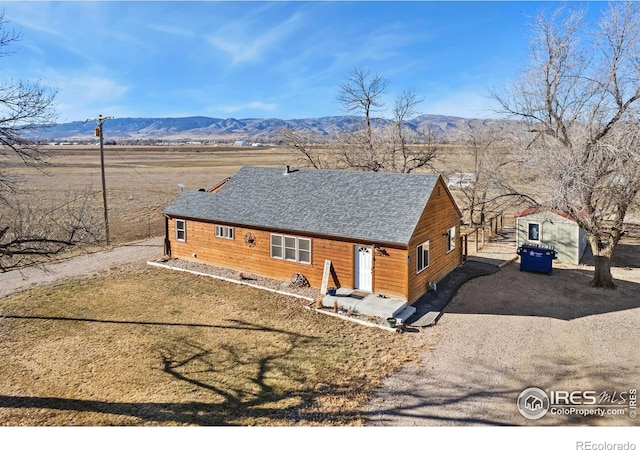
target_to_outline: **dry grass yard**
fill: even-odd
[[[137,265],[4,298],[0,303],[0,423],[11,426],[72,425],[361,425],[363,421],[358,409],[378,382],[407,362],[417,360],[417,343],[408,336],[341,321],[304,309],[298,300],[215,280]]]

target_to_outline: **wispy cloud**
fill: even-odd
[[[252,101],[247,103],[232,105],[223,105],[218,107],[217,109],[222,112],[227,114],[231,113],[235,113],[245,111],[272,111],[277,108],[277,104],[273,103],[268,103],[260,101]]]
[[[59,73],[52,74],[48,77],[59,89],[56,99],[60,121],[78,120],[84,116],[94,116],[98,114],[123,114],[121,107],[115,112],[113,104],[118,104],[126,95],[130,91],[130,87],[110,78],[100,74],[76,73]]]
[[[495,105],[489,97],[489,93],[480,86],[475,87],[471,86],[462,86],[454,90],[440,90],[437,95],[431,95],[425,101],[423,106],[425,110],[432,114],[438,114],[463,117],[468,118],[491,118],[495,117],[494,109]]]
[[[146,25],[146,28],[150,29],[150,30],[167,34],[174,36],[183,37],[193,37],[196,35],[193,31],[182,26],[175,26],[157,23]]]
[[[48,8],[44,4],[42,8],[35,8],[27,3],[16,2],[10,4],[10,14],[5,14],[5,20],[9,21],[9,26],[14,25],[22,30],[31,31],[48,34],[54,36],[63,36],[62,31],[52,23]]]
[[[233,65],[248,63],[264,59],[270,51],[280,46],[286,38],[295,32],[302,23],[300,14],[295,13],[285,20],[276,24],[260,23],[253,21],[237,20],[222,29],[218,32],[207,37],[209,43],[215,48],[226,54],[230,58]]]

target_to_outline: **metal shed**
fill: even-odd
[[[564,263],[579,264],[587,246],[587,239],[585,233],[576,222],[561,212],[540,209],[530,208],[523,211],[515,216],[517,233],[516,238],[516,246],[519,247],[524,244],[536,244],[551,245],[557,253],[557,260]]]

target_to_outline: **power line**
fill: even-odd
[[[100,115],[96,118],[89,118],[85,120],[85,123],[91,120],[95,120],[99,126],[95,130],[95,134],[99,137],[100,147],[101,164],[102,186],[104,213],[105,228],[106,234],[106,239],[107,245],[110,245],[110,238],[107,203],[106,188],[105,172],[104,161],[103,138],[103,122],[106,120],[115,118],[112,116],[104,116]]]
[[[154,187],[157,185],[155,184],[147,177],[137,170],[135,166],[129,161],[122,156],[118,151],[118,150],[114,148],[112,149],[118,157],[138,175],[156,189],[154,189],[149,190],[152,192],[164,193],[165,192],[161,190]]]

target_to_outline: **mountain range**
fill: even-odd
[[[105,139],[148,140],[196,140],[212,142],[232,142],[238,140],[244,140],[256,142],[274,142],[278,140],[278,131],[284,127],[312,132],[322,137],[330,137],[340,132],[352,130],[362,123],[362,118],[354,116],[335,116],[315,118],[284,120],[275,118],[226,119],[197,116],[180,118],[116,118],[104,121],[103,132]],[[430,128],[438,135],[447,135],[453,132],[463,132],[494,120],[470,119],[448,116],[425,114],[406,122],[409,127],[417,131],[424,132]],[[84,122],[74,121],[49,126],[29,135],[30,138],[53,141],[74,140],[85,140],[94,137],[95,121]],[[381,124],[389,123],[387,119],[376,119]]]

